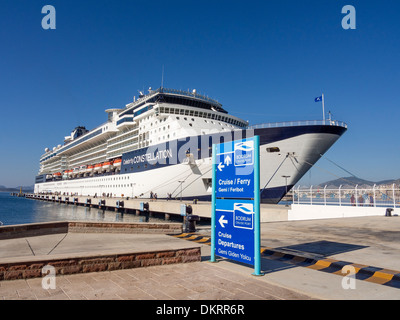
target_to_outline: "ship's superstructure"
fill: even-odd
[[[184,91],[162,88],[152,91],[150,87],[148,95],[140,94],[139,98],[120,109],[114,108],[106,110],[109,121],[89,131],[82,127],[75,128],[69,136],[65,137],[64,144],[50,149],[46,148],[45,152],[40,158],[40,168],[35,185],[35,193],[48,192],[67,194],[98,195],[140,197],[147,197],[155,193],[161,198],[173,197],[209,199],[211,195],[211,144],[259,134],[260,140],[262,199],[266,202],[276,203],[331,146],[346,129],[347,125],[334,121],[292,122],[277,124],[266,124],[252,127],[245,121],[229,114],[218,101],[199,94],[195,91]]]

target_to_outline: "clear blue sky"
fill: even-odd
[[[334,118],[349,123],[348,131],[325,156],[362,178],[376,181],[400,177],[399,103],[400,67],[400,4],[398,0],[369,1],[365,0],[241,1],[229,0],[197,1],[119,1],[2,0],[0,8],[0,105],[1,109],[0,162],[0,185],[12,186],[33,184],[44,148],[59,145],[75,126],[84,125],[91,129],[106,121],[105,108],[125,106],[140,90],[160,87],[162,66],[165,70],[164,86],[179,89],[196,88],[199,92],[219,100],[230,113],[255,123],[296,120],[322,119],[321,103],[315,103],[314,98],[324,92],[326,111],[330,110]],[[348,175],[322,158],[313,170],[303,178],[304,183],[314,184],[336,178],[320,170],[327,170],[339,176]],[[356,30],[344,30],[341,25],[343,5],[352,4],[356,10]],[[56,8],[56,30],[42,30],[42,7],[49,4]]]

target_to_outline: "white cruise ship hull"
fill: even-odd
[[[204,141],[215,142],[214,138],[215,134],[168,141],[162,144],[136,150],[122,155],[122,165],[119,173],[106,173],[88,177],[57,181],[45,181],[35,184],[35,193],[55,193],[69,195],[126,197],[139,198],[149,198],[151,194],[157,194],[158,199],[167,198],[189,200],[193,199],[204,200],[211,200],[211,182],[212,172],[211,149],[210,143],[204,145]],[[345,126],[334,124],[319,123],[289,126],[255,128],[251,130],[237,130],[229,137],[224,133],[225,142],[230,139],[236,139],[238,132],[243,136],[260,135],[260,171],[261,201],[265,203],[278,203],[283,197],[336,141],[346,130]]]

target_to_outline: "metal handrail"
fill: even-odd
[[[345,122],[336,120],[302,120],[298,121],[278,122],[277,122],[258,124],[247,127],[250,129],[259,129],[266,128],[283,127],[301,126],[308,125],[322,125],[337,126],[347,128],[347,124]]]

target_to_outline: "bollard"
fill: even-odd
[[[85,203],[85,207],[88,205],[92,206],[91,205],[91,199],[89,198],[87,198]]]
[[[196,232],[196,221],[200,221],[200,217],[197,215],[193,215],[189,214],[186,216],[185,231],[185,232],[192,233]]]
[[[117,201],[116,202],[116,208],[117,210],[116,211],[121,208],[124,208],[124,201],[119,200]]]
[[[386,211],[385,216],[390,217],[393,215],[391,214],[393,210],[392,208],[387,208]]]
[[[103,199],[100,199],[98,202],[98,208],[101,209],[104,205],[104,208],[103,208],[105,211],[105,202],[107,202]]]

